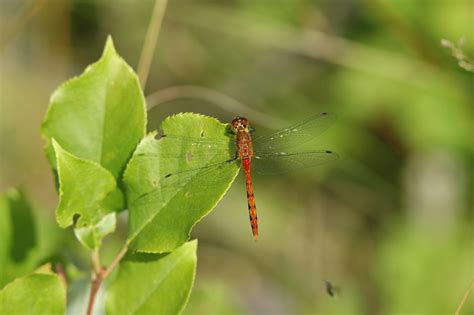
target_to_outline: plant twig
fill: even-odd
[[[416,60],[390,51],[369,46],[312,29],[299,29],[292,27],[286,27],[276,28],[262,22],[251,21],[237,15],[230,9],[214,6],[207,6],[198,10],[192,4],[185,8],[186,12],[180,12],[178,16],[173,14],[166,16],[170,21],[195,27],[201,29],[243,39],[257,46],[276,49],[281,51],[303,56],[318,60],[324,60],[330,63],[348,68],[419,87],[429,87],[429,83],[424,80],[419,80],[420,75],[432,78],[442,78],[444,73],[434,66],[421,60]],[[415,68],[418,76],[412,76]],[[193,14],[188,14],[188,10],[192,10]]]
[[[138,65],[137,70],[138,75],[142,89],[145,89],[146,84],[152,60],[158,37],[161,27],[163,19],[167,4],[167,0],[156,0],[154,10],[147,31],[144,43],[140,57]]]
[[[67,279],[63,265],[60,263],[59,263],[55,265],[55,270],[59,277],[65,288],[67,288]]]
[[[460,315],[460,312],[467,299],[471,292],[474,287],[474,281],[472,281],[469,287],[465,293],[456,310],[455,315]]]
[[[91,289],[90,293],[88,306],[87,311],[87,315],[91,315],[92,313],[93,308],[95,300],[95,298],[102,282],[103,280],[103,278],[101,276],[97,275],[94,272],[91,285]]]
[[[127,253],[128,249],[128,244],[125,244],[121,250],[117,255],[109,266],[103,273],[103,278],[105,278],[114,270],[117,265],[125,255]]]
[[[121,250],[114,259],[108,268],[104,268],[100,265],[99,254],[97,250],[93,251],[91,256],[93,267],[93,272],[92,277],[91,288],[88,305],[87,311],[87,315],[91,315],[93,308],[96,296],[102,283],[110,274],[115,268],[124,256],[128,250],[128,244],[126,243]]]
[[[174,100],[180,98],[194,98],[204,100],[220,107],[227,111],[231,112],[238,115],[247,115],[251,117],[253,121],[263,126],[270,128],[275,128],[275,126],[282,126],[288,124],[288,122],[263,113],[255,110],[249,106],[227,95],[216,90],[200,86],[186,85],[179,86],[174,86],[162,89],[151,94],[146,97],[146,102],[148,105],[148,110],[159,104]]]
[[[99,274],[102,268],[100,263],[100,259],[98,250],[94,250],[91,255],[91,258],[93,270],[95,274]]]

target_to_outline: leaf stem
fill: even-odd
[[[159,104],[175,100],[175,99],[184,98],[200,99],[206,101],[234,114],[250,116],[254,122],[266,127],[273,128],[276,126],[283,126],[288,124],[288,121],[268,115],[256,110],[251,106],[247,105],[228,95],[213,89],[201,86],[191,85],[176,85],[159,90],[147,96],[146,101],[149,111]]]
[[[139,61],[138,65],[137,70],[138,75],[142,89],[144,90],[146,85],[151,64],[158,37],[161,27],[163,19],[167,4],[167,0],[155,0],[155,5],[149,25],[147,31],[145,39]]]
[[[474,287],[474,281],[472,281],[469,287],[465,293],[459,304],[455,313],[455,315],[459,315],[462,308],[471,292]]]
[[[103,278],[106,278],[115,268],[127,252],[128,250],[128,244],[125,244],[121,250],[117,255],[109,266],[103,273]]]
[[[67,288],[67,279],[63,265],[60,263],[59,263],[55,265],[55,270],[59,277],[65,288]]]
[[[93,270],[95,274],[99,274],[101,270],[102,266],[101,268],[99,253],[98,249],[96,249],[92,251],[91,258]]]
[[[91,288],[88,306],[87,311],[87,315],[91,315],[92,313],[93,307],[95,300],[95,298],[102,282],[102,277],[97,275],[94,273],[92,278]]]
[[[110,274],[115,268],[121,260],[125,255],[128,250],[128,243],[126,243],[117,255],[109,266],[110,267],[105,268],[100,265],[100,261],[99,254],[98,250],[94,250],[91,255],[91,257],[93,268],[91,287],[87,311],[87,315],[91,315],[93,308],[96,296],[102,283]]]

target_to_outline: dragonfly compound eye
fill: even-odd
[[[248,125],[248,121],[246,118],[242,117],[236,117],[232,122],[231,124],[234,129],[237,130],[242,130],[247,129]]]

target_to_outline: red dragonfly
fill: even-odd
[[[196,138],[177,135],[163,135],[162,139],[169,139],[173,147],[184,148],[194,148],[185,153],[174,156],[162,156],[171,150],[162,149],[161,153],[162,161],[170,160],[168,167],[174,167],[177,171],[161,176],[161,180],[156,182],[156,186],[160,186],[159,190],[143,194],[133,201],[150,202],[150,194],[159,193],[161,198],[166,199],[166,194],[168,190],[172,193],[176,190],[176,186],[183,185],[189,178],[197,176],[204,178],[218,178],[227,165],[241,164],[245,174],[249,215],[253,236],[256,241],[258,237],[258,222],[251,176],[251,167],[255,167],[255,171],[260,174],[281,174],[290,170],[316,166],[337,159],[338,155],[328,150],[297,151],[293,150],[314,139],[329,127],[336,117],[327,113],[321,113],[313,116],[299,123],[264,136],[252,138],[252,129],[247,118],[237,117],[229,124],[234,138],[226,141],[211,139],[201,136]],[[215,172],[216,176],[204,176],[211,172]],[[230,158],[220,160],[215,157],[226,157]],[[188,170],[190,164],[194,164],[192,168]]]

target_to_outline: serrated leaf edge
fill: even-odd
[[[170,250],[164,251],[154,251],[143,249],[134,249],[135,252],[144,253],[164,253],[169,252],[181,246],[188,240],[193,229],[202,219],[210,213],[223,198],[235,180],[239,173],[241,167],[239,167],[229,184],[225,189],[223,193],[209,209],[209,210],[197,219],[187,232],[187,240]],[[213,117],[197,113],[189,112],[180,112],[180,113],[169,116],[164,119],[160,127],[161,131],[164,127],[170,120],[187,116],[195,118],[203,118],[210,121],[223,125],[228,125],[221,122],[217,119]],[[156,216],[160,212],[156,212],[155,214],[151,216],[133,236],[127,239],[127,243],[129,246],[138,235]],[[146,135],[142,140],[136,147],[134,154],[142,144],[150,139],[157,142],[161,139],[154,139],[158,133],[157,129]],[[125,170],[123,178],[125,182],[126,175],[128,170],[128,167],[136,155],[132,155],[132,157],[129,161],[127,165],[127,169]],[[171,202],[175,198],[173,197],[167,204],[162,207],[164,207]]]

